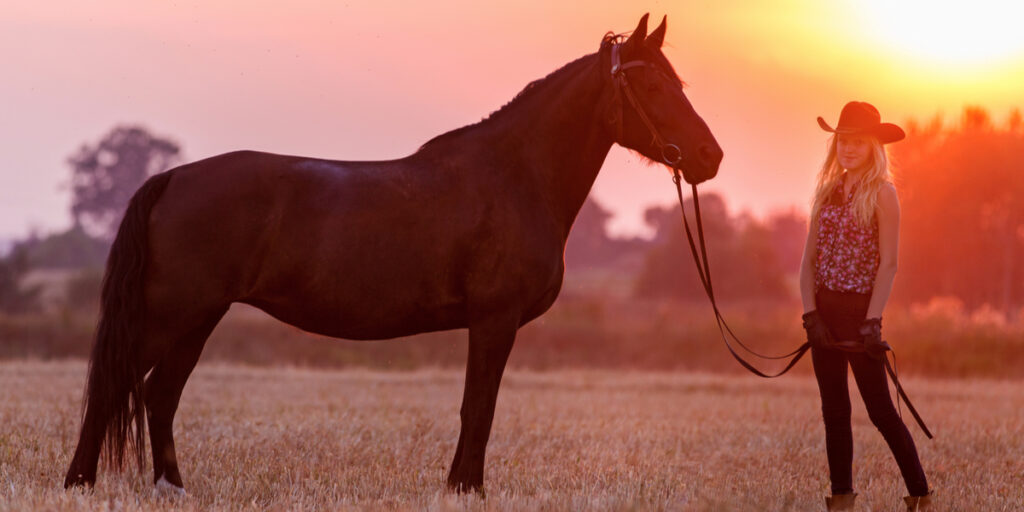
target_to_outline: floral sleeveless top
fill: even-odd
[[[826,288],[834,291],[864,293],[871,293],[880,262],[877,220],[873,219],[869,227],[862,227],[852,212],[852,199],[857,186],[852,187],[849,194],[844,197],[843,192],[846,174],[840,180],[828,201],[820,208],[816,250],[815,290]]]

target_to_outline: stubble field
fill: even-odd
[[[812,378],[804,374],[768,382],[751,376],[563,370],[548,372],[510,371],[501,388],[485,473],[486,497],[450,495],[443,484],[458,434],[462,373],[454,370],[381,371],[276,369],[201,363],[186,388],[175,424],[177,450],[188,494],[182,497],[153,494],[150,473],[102,471],[94,492],[64,491],[60,486],[75,440],[85,365],[82,361],[50,362],[10,361],[0,363],[0,510],[666,510],[821,510],[828,487],[818,396]],[[973,511],[1024,510],[1024,389],[1019,382],[906,379],[909,392],[937,436],[932,442],[911,426],[932,485],[938,489],[940,510]],[[855,470],[859,510],[898,510],[904,490],[892,457],[855,396],[854,403]]]

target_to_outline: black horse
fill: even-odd
[[[660,49],[665,33],[665,20],[648,37],[646,14],[628,38],[605,35],[598,52],[580,58],[526,87],[513,100],[481,122],[440,135],[404,159],[370,162],[336,161],[245,151],[225,154],[169,170],[148,180],[132,198],[111,250],[102,292],[102,311],[90,363],[80,438],[64,486],[94,485],[100,451],[117,467],[132,448],[142,469],[145,423],[148,419],[155,483],[183,489],[172,437],[172,423],[182,391],[212,330],[234,301],[252,305],[285,322],[314,333],[355,340],[384,339],[431,331],[469,328],[469,342],[460,436],[447,482],[455,491],[482,489],[485,453],[500,382],[518,328],[547,311],[558,295],[563,280],[563,253],[570,228],[614,142],[656,161],[677,164],[691,184],[715,177],[723,152],[682,91],[682,84]]]

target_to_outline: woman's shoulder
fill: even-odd
[[[878,208],[883,211],[899,211],[899,201],[897,189],[892,182],[886,182],[881,185],[878,193],[877,200]]]
[[[886,181],[881,184],[879,191],[879,198],[886,197],[894,199],[898,199],[898,193],[897,189],[895,185],[892,181]]]

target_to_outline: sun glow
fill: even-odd
[[[862,14],[870,18],[868,26],[873,27],[873,35],[877,41],[892,50],[910,57],[941,65],[987,66],[1007,61],[1024,59],[1024,33],[1021,29],[1021,21],[1024,17],[1024,3],[1003,0],[973,0],[969,2],[946,0],[867,0],[858,4]]]

